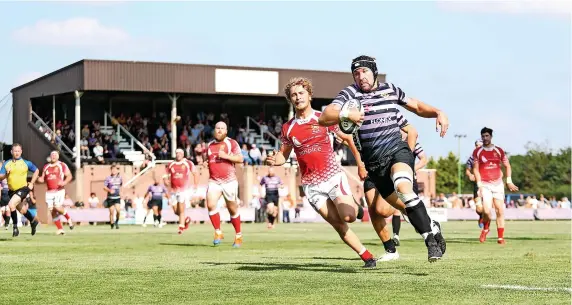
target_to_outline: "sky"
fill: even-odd
[[[430,157],[446,156],[451,150],[457,155],[459,142],[454,134],[468,135],[461,142],[461,158],[467,158],[483,126],[494,129],[494,142],[511,154],[524,154],[526,142],[541,143],[555,150],[571,145],[571,4],[563,1],[463,2],[406,1],[354,2],[136,2],[2,2],[0,24],[0,99],[8,94],[12,88],[81,59],[101,59],[168,62],[337,71],[347,71],[352,58],[364,54],[377,57],[379,72],[387,74],[387,80],[402,88],[407,94],[443,110],[450,119],[450,130],[442,139],[435,130],[435,120],[421,118],[404,110],[405,117],[419,130],[419,141]],[[11,101],[0,103],[0,138],[11,140]]]

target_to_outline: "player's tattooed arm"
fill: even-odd
[[[341,106],[336,104],[329,104],[324,110],[321,114],[318,120],[319,125],[324,126],[331,126],[339,123],[339,116],[341,108]]]
[[[329,104],[324,110],[320,116],[318,120],[319,125],[324,126],[330,126],[334,125],[339,124],[340,120],[340,116],[341,106],[337,104]],[[344,119],[347,119],[357,124],[361,124],[364,120],[364,113],[359,111],[357,108],[352,108],[345,114]]]

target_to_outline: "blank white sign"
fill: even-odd
[[[215,69],[215,92],[233,93],[256,94],[271,94],[275,95],[279,93],[279,73],[276,71],[262,71],[248,70],[226,69]]]

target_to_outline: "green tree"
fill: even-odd
[[[441,157],[436,161],[431,157],[427,164],[427,168],[432,169],[436,169],[436,193],[449,193],[456,192],[458,184],[457,173],[457,169],[458,159],[454,153],[450,152],[446,158]]]

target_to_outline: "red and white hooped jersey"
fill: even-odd
[[[241,152],[238,142],[233,139],[227,137],[221,142],[214,140],[207,144],[207,152],[210,181],[212,181],[221,184],[237,180],[236,175],[235,163],[218,157],[220,151],[222,150],[231,155],[239,155]]]
[[[478,163],[479,168],[479,172],[481,176],[481,181],[486,182],[497,182],[502,180],[503,174],[501,168],[501,164],[507,160],[507,158],[503,149],[495,145],[487,148],[483,146],[476,148],[473,152],[473,157],[474,163]]]
[[[180,161],[175,160],[169,163],[166,168],[167,173],[170,177],[171,188],[175,190],[183,190],[187,188],[189,184],[190,175],[198,170],[197,169],[193,162],[185,158]]]
[[[59,183],[64,181],[65,177],[65,173],[69,170],[68,166],[64,163],[60,161],[54,163],[50,163],[46,164],[43,168],[42,175],[44,176],[44,180],[47,186],[47,191],[55,191],[63,189],[59,184]]]
[[[321,114],[319,111],[314,111],[314,113],[305,119],[301,119],[294,117],[282,126],[281,142],[292,147],[293,147],[301,172],[301,180],[302,184],[309,185],[319,184],[328,180],[343,170],[340,165],[336,160],[329,133],[336,133],[339,129],[338,125],[326,127],[318,125],[318,119]]]

